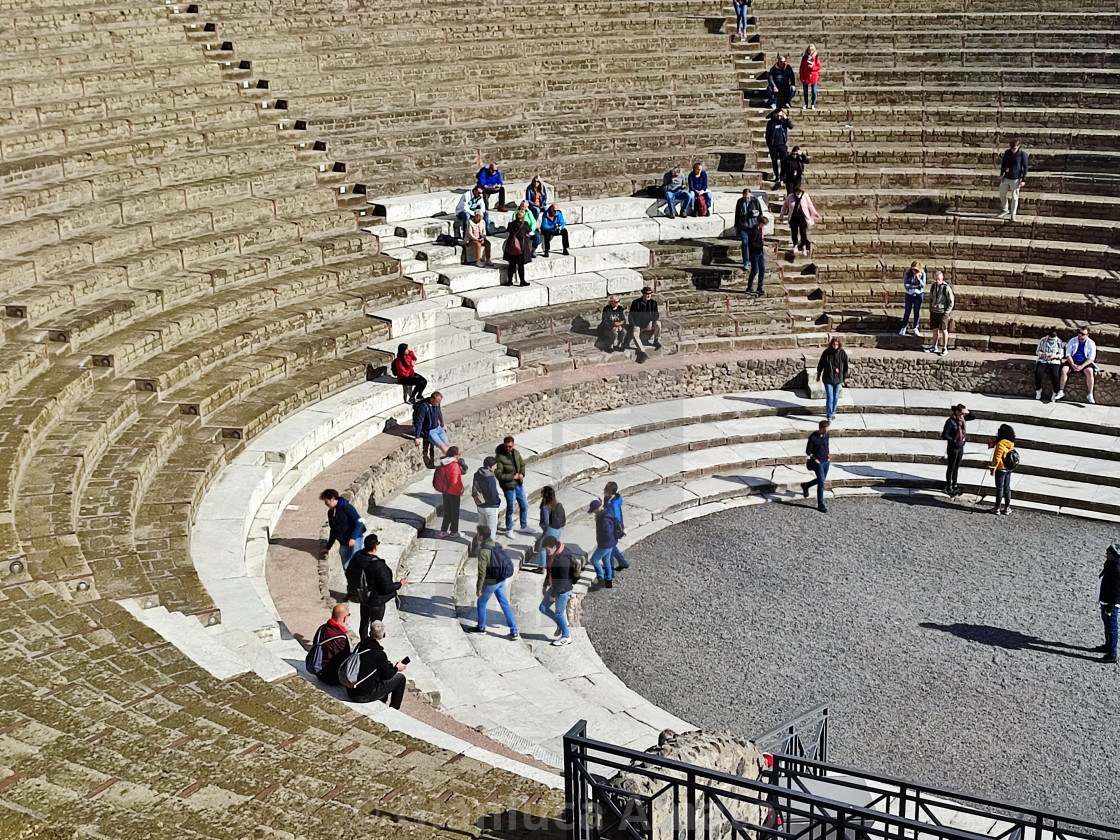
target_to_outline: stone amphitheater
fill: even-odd
[[[851,437],[833,474],[836,493],[917,492],[936,484],[943,409],[963,394],[988,422],[1011,418],[1030,454],[1016,478],[1016,503],[1074,515],[1120,519],[1120,57],[1120,7],[1115,0],[963,0],[959,2],[755,0],[745,41],[735,40],[732,5],[686,0],[444,4],[327,0],[125,4],[118,0],[16,0],[1,12],[0,199],[0,466],[0,838],[511,837],[559,831],[564,779],[557,771],[561,735],[580,718],[602,739],[645,749],[662,729],[690,727],[629,691],[600,661],[580,630],[571,648],[553,650],[535,616],[533,575],[518,575],[513,586],[524,642],[461,633],[474,593],[463,544],[431,539],[435,498],[407,427],[411,410],[383,370],[400,340],[415,348],[472,466],[508,431],[531,462],[530,492],[551,481],[574,512],[611,476],[633,502],[632,539],[688,517],[781,496],[803,478],[801,439],[820,411],[806,372],[831,334],[845,338],[855,371],[840,417]],[[318,566],[314,550],[323,522],[319,488],[345,487],[410,585],[388,617],[390,655],[411,655],[408,713],[357,706],[305,678],[302,647],[338,589],[337,559]],[[818,109],[795,112],[792,140],[813,156],[805,182],[822,214],[812,257],[791,258],[773,236],[767,298],[745,296],[730,213],[742,188],[765,189],[764,74],[779,51],[796,57],[811,40],[825,61]],[[539,172],[569,219],[572,253],[530,263],[528,287],[500,287],[502,269],[467,267],[447,237],[458,192],[488,160],[500,162],[513,198]],[[1033,403],[1033,345],[1049,325],[1091,325],[1102,347],[1095,407],[1075,380],[1066,403]],[[913,258],[944,270],[956,288],[955,350],[943,358],[921,353],[920,338],[897,335],[903,269]],[[663,305],[664,347],[645,364],[595,348],[594,326],[607,292],[628,295],[648,283]],[[645,191],[669,166],[705,162],[717,192],[711,217],[666,219]],[[995,219],[998,162],[1012,135],[1032,156],[1017,223]],[[961,474],[974,487],[983,475],[981,443]],[[588,527],[580,522],[566,539],[587,547]]]

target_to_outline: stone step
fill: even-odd
[[[133,617],[159,634],[200,667],[219,680],[225,680],[247,673],[252,669],[248,660],[242,655],[217,641],[195,617],[167,611],[162,605],[143,610],[133,599],[124,599],[119,602]]]
[[[462,299],[455,295],[447,295],[431,300],[424,300],[398,306],[371,310],[368,314],[372,317],[390,324],[390,335],[396,337],[444,326],[457,321],[463,317],[469,318],[471,314],[462,312]]]

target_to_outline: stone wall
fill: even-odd
[[[728,736],[695,731],[661,739],[662,743],[645,751],[650,754],[757,781],[767,772],[764,756],[753,743]],[[674,806],[672,790],[665,790],[648,806],[642,801],[619,795],[612,797],[617,808],[640,830],[653,840],[669,840],[674,837]],[[650,779],[642,774],[624,771],[615,775],[608,782],[612,787],[646,797],[654,796],[666,786],[664,781]],[[764,805],[731,799],[720,799],[734,819],[757,825],[762,823]],[[732,837],[731,825],[720,809],[712,803],[708,811],[709,827],[712,840]],[[697,821],[703,821],[703,798],[698,801]],[[669,769],[657,767],[667,775],[682,777],[679,773]],[[726,786],[726,790],[736,790],[745,794],[744,789]],[[682,813],[680,817],[682,824],[686,815]]]
[[[749,358],[712,364],[690,361],[676,367],[617,374],[566,385],[551,385],[548,376],[539,379],[540,389],[529,394],[497,401],[474,400],[451,406],[446,413],[450,437],[460,448],[469,448],[501,437],[555,422],[629,405],[636,406],[656,401],[738,391],[807,388],[806,367],[815,371],[816,355],[806,358],[798,351],[782,358]],[[852,356],[850,385],[863,388],[924,389],[1034,397],[1033,360],[983,358],[869,354]],[[400,447],[356,477],[346,494],[369,509],[390,497],[425,468],[419,451],[404,428]],[[1110,371],[1097,372],[1096,398],[1100,404],[1120,405],[1120,376]],[[1084,376],[1071,377],[1067,391],[1073,400],[1084,395]]]

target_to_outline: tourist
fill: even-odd
[[[527,201],[522,201],[518,207],[514,212],[514,219],[525,223],[528,227],[528,232],[532,239],[532,247],[529,251],[526,262],[530,262],[535,256],[535,252],[541,241],[541,236],[539,230],[539,225],[537,217],[533,214]]]
[[[548,258],[550,254],[551,241],[559,233],[563,248],[563,255],[569,256],[569,235],[563,214],[556,203],[551,203],[540,218],[540,231],[543,238],[543,256]]]
[[[467,633],[485,633],[487,605],[491,597],[496,597],[509,630],[508,638],[512,640],[520,639],[514,614],[509,601],[507,592],[508,580],[512,575],[512,567],[504,551],[497,543],[489,526],[480,524],[476,529],[476,538],[478,542],[476,591],[476,625],[466,628]]]
[[[839,337],[834,336],[831,340],[829,345],[822,353],[817,364],[817,381],[823,381],[826,394],[826,419],[831,422],[834,418],[842,386],[847,385],[849,374],[849,365],[848,356]]]
[[[347,604],[341,603],[334,606],[330,619],[318,628],[313,638],[312,644],[318,644],[321,649],[322,657],[320,669],[315,675],[324,685],[339,686],[338,671],[343,661],[350,656],[351,651],[346,623],[350,616],[350,610]]]
[[[471,220],[467,225],[466,234],[465,257],[467,262],[481,267],[484,260],[486,266],[492,266],[492,245],[487,235],[488,231],[482,210],[476,210]]]
[[[481,168],[477,174],[477,186],[482,192],[482,196],[485,207],[488,211],[490,197],[496,194],[498,203],[496,209],[500,212],[506,211],[505,189],[502,174],[495,163],[490,163],[487,167]]]
[[[794,146],[782,163],[781,179],[785,185],[787,195],[795,191],[802,183],[805,167],[810,161],[809,156],[798,146]]]
[[[540,522],[542,533],[541,542],[545,538],[550,536],[560,539],[563,529],[566,524],[566,513],[562,504],[557,500],[555,490],[551,485],[546,485],[542,490],[539,510]],[[539,572],[543,573],[546,563],[546,557],[543,548],[539,548]]]
[[[519,286],[528,286],[525,275],[525,265],[532,251],[532,231],[528,222],[523,218],[519,218],[515,215],[507,227],[507,237],[503,246],[503,256],[508,264],[507,279],[506,285],[513,285],[515,274],[519,279]]]
[[[747,279],[746,293],[757,296],[764,296],[765,265],[765,242],[763,225],[759,224],[747,229],[746,241],[743,246],[744,252],[744,261],[750,263],[750,269]],[[757,275],[757,292],[753,287]]]
[[[808,498],[809,490],[815,486],[817,490],[817,509],[821,512],[828,512],[824,502],[825,485],[830,465],[829,438],[829,428],[830,424],[828,420],[821,420],[818,425],[818,430],[810,434],[806,446],[807,468],[816,475],[812,481],[801,483],[803,497]]]
[[[461,499],[464,491],[463,474],[467,467],[466,463],[459,456],[459,447],[451,446],[433,474],[433,488],[442,494],[442,521],[439,537],[459,538],[459,519]]]
[[[1096,365],[1095,361],[1097,349],[1095,343],[1090,337],[1090,328],[1086,326],[1078,329],[1077,334],[1068,341],[1062,366],[1059,390],[1053,397],[1054,402],[1064,398],[1066,385],[1071,372],[1084,372],[1087,392],[1086,399],[1088,403],[1095,403],[1094,390]]]
[[[1009,217],[1011,222],[1015,221],[1018,208],[1020,188],[1024,186],[1028,172],[1028,155],[1022,150],[1018,139],[1014,139],[1002,157],[1001,166],[999,192],[1002,208],[997,218]]]
[[[427,385],[427,379],[416,372],[415,367],[417,356],[405,342],[398,345],[397,354],[391,365],[391,370],[396,378],[397,383],[404,387],[407,402],[414,404],[423,398],[423,392]]]
[[[604,487],[602,502],[604,507],[617,522],[620,530],[619,537],[624,536],[623,498],[615,481],[609,481]],[[615,565],[615,571],[622,571],[630,566],[616,546],[612,553],[612,561]]]
[[[642,288],[640,297],[632,301],[629,310],[629,317],[628,334],[637,347],[636,361],[640,364],[646,361],[647,355],[645,347],[642,341],[642,335],[648,333],[652,340],[653,349],[659,350],[661,346],[660,340],[661,332],[658,305],[652,297],[653,289],[647,286]]]
[[[1118,637],[1120,618],[1120,543],[1112,543],[1106,550],[1106,559],[1098,580],[1098,600],[1104,627],[1105,643],[1096,650],[1104,655],[1101,661],[1105,663],[1117,663],[1120,641]]]
[[[811,249],[811,243],[808,237],[808,229],[818,219],[822,218],[816,209],[809,195],[805,193],[802,186],[798,185],[794,191],[787,196],[783,205],[780,217],[782,221],[789,220],[793,252],[809,256]]]
[[[737,201],[735,211],[735,229],[742,247],[743,268],[746,272],[750,267],[749,244],[751,229],[764,226],[764,216],[760,200],[748,187],[742,190],[742,195]]]
[[[788,132],[795,126],[783,110],[779,108],[771,114],[766,125],[765,134],[765,140],[771,160],[775,186],[779,185],[783,166],[787,156]]]
[[[498,527],[498,514],[501,504],[502,498],[495,474],[498,459],[494,456],[487,456],[483,461],[482,465],[473,476],[472,487],[472,498],[476,505],[479,523],[484,524],[490,528],[491,533],[496,534]]]
[[[574,559],[566,546],[555,537],[546,537],[541,542],[547,558],[545,581],[542,587],[542,599],[539,611],[557,623],[557,637],[551,644],[555,646],[566,646],[571,643],[569,626],[566,615],[567,606],[575,583],[578,579],[578,570]]]
[[[538,222],[544,211],[548,206],[547,191],[539,176],[535,175],[526,189],[525,197],[529,210]]]
[[[495,455],[497,460],[496,475],[500,487],[504,494],[506,505],[505,528],[507,533],[512,532],[514,507],[518,507],[521,533],[532,533],[528,528],[528,505],[524,488],[525,461],[515,446],[515,442],[513,436],[506,436],[502,444],[497,447]]]
[[[1003,423],[997,431],[997,439],[988,446],[994,450],[989,466],[989,472],[995,476],[995,502],[991,510],[992,514],[1010,515],[1011,492],[1010,487],[1011,475],[1018,455],[1013,456],[1009,455],[1015,447],[1015,435],[1011,426]]]
[[[403,576],[399,581],[394,581],[391,570],[385,561],[376,554],[380,538],[375,534],[367,534],[362,550],[354,554],[347,569],[348,600],[358,602],[360,609],[359,638],[364,640],[369,634],[371,622],[383,620],[387,603],[395,598],[400,588],[408,582],[408,575]]]
[[[747,18],[750,5],[750,0],[733,0],[733,4],[736,18],[736,35],[741,43],[747,39]]]
[[[821,62],[815,46],[810,43],[802,57],[799,70],[799,77],[803,87],[803,110],[815,110],[817,99],[817,89],[821,68]]]
[[[403,661],[390,663],[381,643],[387,634],[382,621],[375,621],[371,624],[369,636],[360,642],[354,653],[359,656],[360,665],[355,682],[346,688],[349,699],[354,702],[363,703],[381,700],[395,709],[400,709],[406,689],[406,679],[404,673],[407,663]]]
[[[934,344],[925,351],[943,356],[947,353],[949,342],[949,332],[950,316],[955,306],[955,296],[951,286],[945,280],[943,272],[935,271],[933,278],[933,282],[929,289],[928,299],[930,314],[930,326],[933,331]]]
[[[692,205],[692,199],[688,189],[687,181],[680,167],[674,167],[663,175],[662,191],[667,202],[666,215],[670,218],[674,218],[679,213],[683,215]],[[681,206],[679,210],[676,209],[676,204],[679,199]]]
[[[690,195],[690,204],[694,209],[694,216],[710,216],[712,208],[713,198],[708,186],[708,176],[701,162],[696,162],[688,176],[688,187]]]
[[[914,260],[904,275],[904,296],[905,304],[903,322],[898,334],[905,335],[908,330],[908,324],[912,312],[913,316],[913,334],[921,338],[920,325],[920,315],[926,284],[926,275],[921,261]]]
[[[333,489],[324,489],[319,497],[328,509],[327,515],[329,531],[329,539],[320,556],[325,558],[334,544],[338,543],[341,562],[344,572],[352,556],[357,550],[363,539],[365,531],[364,521],[352,503],[339,495],[338,491]]]
[[[1051,388],[1051,400],[1055,399],[1060,390],[1060,379],[1064,347],[1058,336],[1058,331],[1056,327],[1051,327],[1045,336],[1040,339],[1036,349],[1035,382],[1035,400],[1041,400],[1043,395],[1043,381],[1045,377],[1049,377]]]
[[[455,240],[462,241],[465,237],[469,222],[478,213],[483,213],[486,229],[489,233],[489,220],[488,209],[485,204],[482,188],[477,186],[461,194],[455,209],[456,223],[453,231]]]
[[[608,298],[608,304],[603,307],[598,333],[600,340],[605,346],[606,352],[622,351],[627,343],[627,333],[626,326],[627,316],[626,311],[621,305],[619,296],[613,295]]]
[[[791,104],[796,95],[796,78],[792,67],[788,64],[785,56],[779,53],[775,63],[768,72],[768,103],[773,107],[780,109],[788,108]]]
[[[975,415],[967,410],[963,404],[958,404],[951,407],[950,414],[943,427],[941,438],[946,441],[947,451],[946,450],[947,463],[945,493],[953,498],[962,495],[963,491],[959,486],[958,477],[967,437],[966,423],[975,419]]]
[[[442,393],[436,390],[429,397],[416,402],[413,412],[414,441],[417,447],[424,443],[423,457],[426,465],[430,467],[435,465],[435,448],[439,450],[441,455],[446,453],[450,445],[443,418],[441,406],[442,402]]]
[[[598,579],[602,581],[606,588],[613,588],[614,559],[622,529],[621,525],[602,501],[595,499],[590,504],[588,512],[595,516],[596,532],[596,548],[589,559],[595,569]],[[622,564],[627,563],[619,551],[618,556],[622,558]]]

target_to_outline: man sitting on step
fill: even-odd
[[[629,308],[629,337],[635,342],[637,349],[636,361],[640,364],[645,362],[647,358],[645,347],[642,342],[642,334],[648,334],[652,339],[652,345],[654,349],[660,349],[661,326],[659,320],[658,304],[652,297],[653,289],[647,286],[641,290],[641,297],[634,300]]]
[[[664,197],[667,201],[666,213],[669,218],[674,218],[678,213],[683,215],[692,207],[692,197],[688,189],[687,180],[680,167],[674,167],[663,175],[662,192]],[[679,210],[675,207],[678,201],[680,202]]]
[[[569,237],[563,214],[556,203],[551,203],[542,215],[540,222],[540,230],[543,237],[543,256],[547,258],[550,254],[551,241],[556,235],[560,235],[565,257],[569,255]]]
[[[484,202],[482,189],[477,186],[461,195],[455,209],[456,220],[454,232],[455,241],[463,241],[469,221],[473,218],[476,213],[481,212],[484,218],[487,232],[489,232],[489,221],[488,212]]]
[[[790,106],[796,95],[796,78],[793,68],[788,63],[784,55],[779,54],[767,77],[768,85],[767,89],[768,103],[778,109],[785,109]]]
[[[490,197],[496,194],[498,198],[498,204],[496,208],[500,213],[506,211],[505,189],[501,171],[498,168],[496,163],[490,163],[487,167],[481,168],[477,174],[477,186],[481,189],[485,206],[488,210]]]

